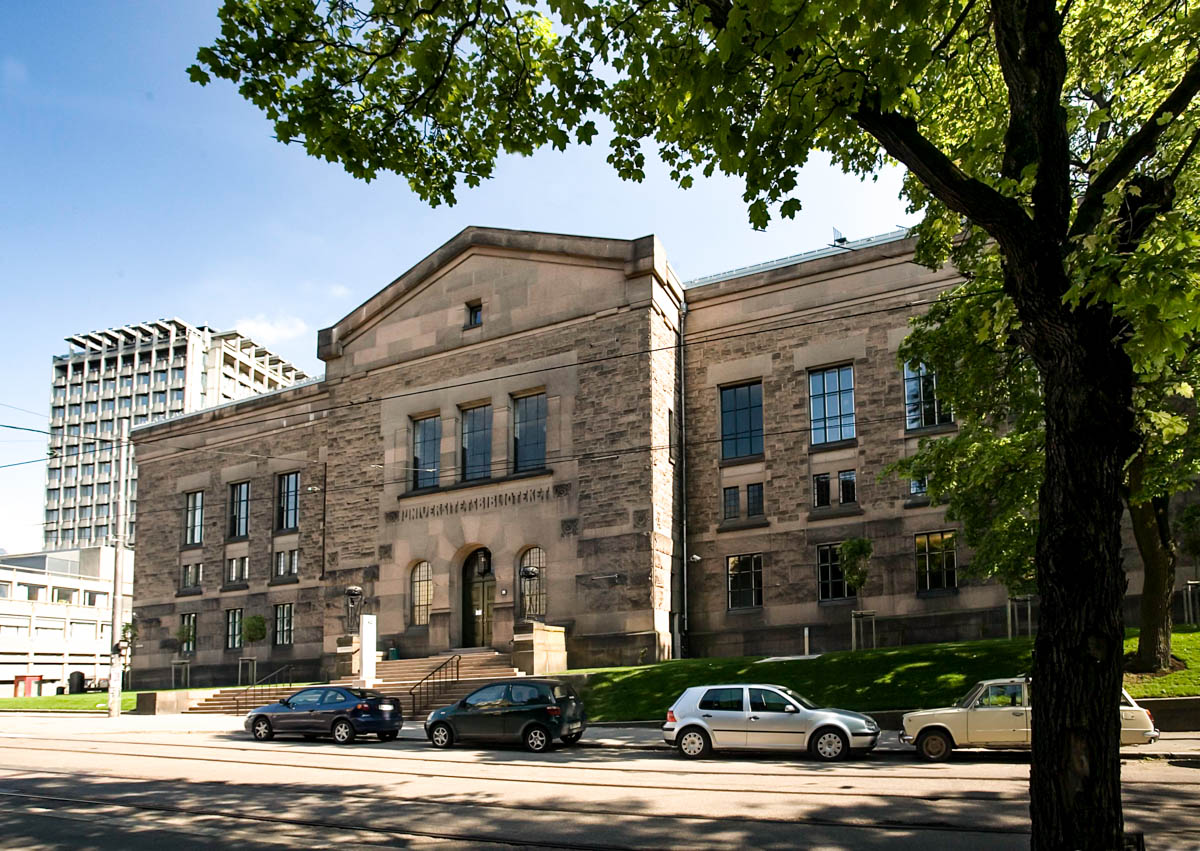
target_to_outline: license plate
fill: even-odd
[[[381,703],[379,706],[380,710],[385,711],[391,711],[395,709],[395,705],[391,703]]]

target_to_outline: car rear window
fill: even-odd
[[[553,687],[553,693],[556,700],[569,698],[570,699],[578,700],[578,696],[571,686],[556,683]]]
[[[384,694],[378,691],[362,689],[346,688],[348,689],[344,689],[357,699],[366,699],[385,698]]]
[[[744,711],[744,699],[743,688],[723,688],[709,689],[700,700],[699,709],[730,711]]]

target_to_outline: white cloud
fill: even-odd
[[[303,336],[309,332],[309,327],[305,321],[296,316],[283,316],[270,318],[263,314],[258,314],[254,317],[237,319],[233,326],[241,333],[252,338],[255,342],[268,346],[273,346]]]
[[[343,284],[334,284],[329,291],[330,295],[339,299],[347,297],[351,294],[351,290]]]

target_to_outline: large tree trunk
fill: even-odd
[[[1133,422],[1131,401],[1132,367],[1113,331],[1112,317],[1098,307],[1071,309],[1044,303],[1040,315],[1023,314],[1039,326],[1027,339],[1045,383],[1046,469],[1039,500],[1040,524],[1037,548],[1037,573],[1040,598],[1039,627],[1034,657],[1031,789],[1032,845],[1033,849],[1120,849],[1123,835],[1119,751],[1119,705],[1123,657],[1122,602],[1127,583],[1121,564],[1120,523],[1123,511],[1124,466],[1132,448]]]
[[[1131,498],[1128,504],[1133,530],[1143,565],[1143,588],[1140,610],[1141,621],[1138,645],[1133,670],[1141,672],[1164,670],[1170,666],[1172,621],[1171,604],[1175,581],[1176,550],[1171,532],[1168,511],[1170,498],[1163,496],[1135,503]],[[1139,451],[1129,465],[1129,481],[1131,497],[1140,492],[1144,471],[1144,455]]]

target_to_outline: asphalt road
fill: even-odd
[[[959,848],[977,851],[1028,847],[1028,755],[966,752],[943,764],[918,764],[908,754],[888,753],[836,764],[821,764],[803,756],[753,755],[688,762],[668,752],[610,748],[565,748],[534,756],[515,749],[459,747],[440,752],[419,741],[379,742],[367,739],[350,746],[282,738],[258,744],[242,732],[52,732],[48,730],[0,736],[0,848],[296,848],[447,845],[458,847],[649,848]],[[1200,760],[1135,760],[1122,764],[1127,827],[1146,832],[1147,848],[1200,848]]]

